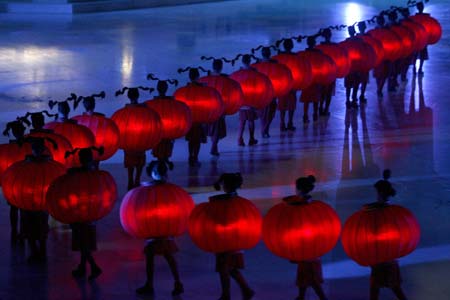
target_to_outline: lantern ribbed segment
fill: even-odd
[[[221,96],[222,100],[224,104],[224,114],[229,115],[235,114],[239,110],[242,105],[244,101],[244,96],[243,92],[239,83],[232,79],[226,76],[216,75],[210,75],[208,76],[202,77],[197,81],[204,83],[208,86],[213,88],[217,90]]]
[[[248,69],[242,69],[232,73],[229,78],[231,78],[239,83],[242,89],[244,96],[244,100],[243,105],[252,107],[257,109],[261,109],[267,106],[271,102],[274,97],[274,93],[272,84],[269,78],[265,75],[261,73],[254,70]]]
[[[271,57],[276,61],[287,66],[290,70],[293,77],[293,89],[297,90],[301,90],[309,87],[312,83],[313,78],[312,75],[312,68],[310,63],[306,60],[300,58],[294,53],[282,53]]]
[[[259,72],[265,75],[270,79],[273,89],[274,97],[278,98],[284,96],[292,90],[293,86],[293,78],[289,68],[282,64],[274,62],[267,62],[263,61],[250,65],[254,68]]]

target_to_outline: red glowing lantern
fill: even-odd
[[[384,49],[380,41],[367,34],[363,34],[365,35],[358,35],[357,37],[361,39],[371,47],[375,55],[375,62],[373,67],[377,67],[384,59]],[[369,52],[372,53],[372,51]]]
[[[316,46],[316,49],[320,50],[323,53],[329,56],[334,62],[336,66],[336,78],[342,78],[347,76],[350,71],[351,63],[349,56],[345,48],[342,47],[337,44],[333,43],[327,44],[321,44]]]
[[[368,207],[357,212],[351,216],[344,225],[342,236],[342,244],[347,255],[359,264],[363,266],[370,266],[389,261],[402,257],[410,253],[416,248],[420,238],[420,227],[414,215],[406,208],[396,205],[387,205],[379,207]]]
[[[192,123],[192,114],[190,108],[186,104],[171,97],[167,97],[163,98],[158,97],[152,100],[145,101],[145,104],[151,109],[158,113],[161,119],[162,125],[162,139],[174,139],[179,138],[183,136],[188,132],[191,127]]]
[[[95,137],[91,130],[85,126],[77,124],[76,120],[67,120],[63,121],[54,121],[46,124],[43,128],[52,130],[56,133],[61,135],[68,139],[73,148],[87,148],[95,145]]]
[[[413,31],[415,35],[414,50],[415,51],[419,51],[426,47],[428,43],[428,34],[424,26],[411,20],[412,19],[404,19],[401,23],[401,25],[406,27]]]
[[[52,217],[61,222],[69,224],[80,222],[92,222],[100,219],[107,215],[112,209],[115,203],[117,196],[117,186],[114,179],[108,172],[100,170],[75,169],[69,169],[67,173],[55,179],[50,185],[46,193],[47,209]]]
[[[229,78],[231,78],[239,83],[242,89],[244,96],[244,100],[243,105],[253,107],[257,109],[261,109],[267,106],[271,102],[274,97],[274,92],[272,84],[269,78],[265,75],[257,71],[250,69],[242,69],[232,73]]]
[[[213,87],[203,86],[197,83],[191,83],[183,87],[177,89],[174,94],[174,98],[187,104],[192,113],[192,122],[197,123],[212,123],[218,120],[224,111],[224,105],[220,95]]]
[[[417,14],[408,18],[422,25],[425,29],[428,35],[428,38],[427,43],[430,45],[437,43],[441,38],[442,36],[442,28],[439,22],[428,14],[423,13],[421,14]]]
[[[122,226],[126,232],[135,237],[140,238],[151,238],[177,236],[182,235],[187,229],[189,215],[194,207],[194,203],[191,196],[183,189],[171,183],[161,183],[159,184],[142,186],[132,189],[125,195],[120,208],[120,218]]]
[[[298,52],[297,55],[301,58],[306,60],[310,62],[312,69],[313,83],[323,85],[328,85],[332,83],[336,78],[336,66],[333,60],[328,56],[322,53],[318,50],[307,50]]]
[[[375,52],[373,48],[369,44],[365,42],[361,39],[354,37],[356,38],[349,38],[338,44],[346,49],[349,55],[351,62],[351,72],[367,72],[374,67],[377,61],[377,57]]]
[[[154,147],[160,142],[162,135],[162,123],[158,113],[149,108],[144,104],[127,104],[125,107],[118,110],[113,114],[111,118],[116,124],[119,129],[120,134],[119,143],[119,148],[128,151],[145,151]]]
[[[226,199],[226,200],[210,198],[210,202],[197,205],[193,210],[189,218],[189,233],[194,243],[201,249],[208,252],[219,253],[230,251],[235,251],[254,247],[260,239],[262,219],[260,213],[253,203],[246,199],[238,196]]]
[[[25,155],[31,154],[31,144],[27,143],[20,145],[15,142],[11,142],[7,144],[0,144],[0,185],[2,182],[2,176],[6,169],[16,162],[23,160],[27,156]]]
[[[414,46],[415,40],[415,36],[414,32],[407,27],[400,25],[394,25],[389,28],[389,29],[397,34],[401,41],[401,57],[403,58],[407,57],[413,53],[414,52],[415,44]]]
[[[282,53],[271,57],[276,61],[286,66],[290,69],[293,79],[293,89],[297,90],[301,90],[306,88],[310,86],[313,80],[312,73],[312,68],[310,63],[306,60],[302,59],[293,53]]]
[[[384,28],[376,28],[366,32],[371,36],[380,41],[383,47],[385,54],[385,59],[390,61],[394,61],[402,57],[402,45],[401,38],[394,32],[388,29]]]
[[[49,139],[56,144],[56,149],[53,145],[49,140],[44,140],[45,147],[47,148],[53,159],[53,160],[58,162],[68,167],[73,166],[77,164],[71,159],[66,159],[65,154],[68,150],[70,153],[73,149],[71,144],[68,139],[61,135],[53,132],[50,130],[32,130],[26,137],[44,138]]]
[[[280,203],[271,208],[264,218],[263,225],[263,240],[269,250],[276,255],[294,261],[302,261],[317,258],[332,250],[338,241],[341,228],[340,220],[333,208],[324,202],[315,200],[310,202],[305,202],[300,196],[291,196],[284,199],[286,202]]]
[[[61,163],[51,160],[49,156],[37,157],[29,156],[24,160],[17,162],[12,165],[4,172],[2,180],[2,186],[4,195],[8,202],[21,209],[28,210],[46,210],[46,192],[51,182],[58,177],[64,174],[66,169]]]
[[[232,79],[226,76],[218,75],[208,75],[210,76],[201,77],[198,81],[205,84],[210,87],[216,89],[220,94],[224,104],[224,113],[227,115],[231,115],[235,113],[239,110],[242,105],[244,101],[244,96],[243,92],[239,83]]]
[[[270,79],[273,89],[274,97],[278,98],[284,96],[292,90],[293,84],[293,78],[289,68],[282,64],[274,62],[262,61],[251,65],[254,68],[259,72],[265,75]]]
[[[95,160],[103,161],[108,159],[113,156],[118,149],[120,136],[119,129],[114,121],[108,118],[101,114],[97,113],[83,113],[83,115],[79,115],[72,118],[78,122],[78,124],[83,125],[87,127],[91,130],[95,137],[95,147],[104,147],[104,152],[101,156],[94,154]]]

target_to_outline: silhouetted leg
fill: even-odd
[[[235,269],[232,269],[230,273],[231,277],[237,282],[241,290],[243,297],[244,300],[246,300],[250,299],[254,296],[254,292],[249,286],[247,282],[239,270]]]
[[[87,251],[86,254],[86,258],[90,265],[91,269],[91,274],[89,277],[90,280],[97,278],[102,272],[102,271],[98,265],[96,263],[90,251]]]
[[[184,288],[181,282],[178,270],[177,263],[173,255],[171,254],[165,254],[164,256],[166,260],[167,261],[175,282],[174,284],[174,288],[172,292],[172,295],[178,295],[184,292]]]
[[[418,72],[419,74],[423,74],[423,70],[424,60],[422,59],[419,60],[419,65]]]
[[[308,114],[309,106],[309,102],[304,102],[304,106],[303,108],[304,112],[303,117],[303,123],[308,123],[309,121]]]
[[[292,131],[296,129],[294,125],[293,126],[293,121],[295,110],[289,110],[288,113],[288,130],[291,130]]]
[[[126,168],[128,169],[128,187],[127,185],[128,190],[130,190],[134,187],[133,184],[134,186],[133,176],[134,178],[133,172],[134,174],[134,169],[135,168],[131,167]]]
[[[215,155],[219,155],[218,149],[218,145],[219,139],[217,135],[215,135],[211,137],[211,147],[210,154]]]
[[[319,104],[318,102],[314,102],[313,105],[313,121],[317,121],[318,120],[318,116]]]
[[[298,290],[299,290],[299,294],[297,298],[295,299],[298,300],[304,300],[305,298],[307,288],[305,287],[299,287]]]
[[[44,238],[39,240],[39,257],[44,260],[46,259],[47,253],[47,249],[46,245],[47,239]]]
[[[11,228],[11,241],[15,242],[17,240],[18,236],[18,208],[12,205],[10,205],[10,215],[9,213]]]
[[[284,110],[280,110],[280,131],[286,131],[287,129],[286,125],[285,124],[285,119],[286,111]]]
[[[407,300],[407,299],[401,287],[399,286],[395,287],[393,287],[392,290],[398,299],[399,300]]]
[[[80,277],[84,276],[86,272],[86,264],[87,260],[86,253],[83,251],[81,251],[80,254],[80,263],[77,268],[72,271],[72,276],[79,278]]]
[[[245,128],[246,120],[244,119],[240,119],[240,123],[238,135],[238,144],[239,146],[243,146],[245,145],[243,137],[244,130]]]
[[[327,299],[321,285],[319,284],[313,284],[312,287],[319,298],[321,300],[327,300]]]
[[[378,300],[379,294],[379,287],[372,284],[371,283],[370,290],[370,300]]]
[[[219,300],[229,300],[230,298],[230,275],[228,272],[224,271],[220,272],[219,271],[221,285],[222,291],[221,298],[220,296]]]
[[[367,82],[363,82],[361,85],[361,89],[360,100],[361,101],[365,102],[366,101],[365,94],[367,86]]]
[[[249,120],[249,124],[248,125],[250,138],[249,141],[249,146],[257,144],[258,141],[256,140],[254,136],[255,132],[255,124],[254,120]]]
[[[153,284],[154,270],[154,255],[151,253],[147,253],[146,251],[146,277],[147,275],[146,283],[141,287],[137,289],[136,288],[136,293],[141,294],[153,294],[154,292]]]
[[[136,187],[140,186],[140,179],[142,174],[143,166],[137,166],[136,169],[136,174],[134,182],[134,187]]]

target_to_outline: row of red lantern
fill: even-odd
[[[304,202],[297,196],[289,197],[269,210],[264,220],[254,204],[248,200],[239,196],[234,196],[225,200],[215,197],[210,198],[210,202],[198,204],[194,209],[193,201],[189,194],[176,185],[165,183],[152,186],[142,186],[129,191],[125,196],[121,204],[120,217],[123,228],[131,235],[140,238],[158,238],[182,235],[187,229],[193,241],[201,250],[217,253],[250,249],[258,243],[262,235],[267,248],[276,255],[292,261],[301,261],[317,258],[332,250],[338,241],[341,230],[341,223],[335,211],[327,204],[321,201]],[[416,248],[420,235],[420,229],[416,220],[409,210],[396,205],[389,205],[381,208],[360,210],[350,217],[344,225],[342,240],[346,253],[359,264],[366,266],[388,261],[407,255]]]

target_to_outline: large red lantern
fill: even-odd
[[[108,159],[114,155],[118,149],[119,143],[120,134],[119,129],[114,121],[108,118],[101,114],[97,113],[86,113],[76,116],[72,118],[78,122],[78,124],[88,127],[91,130],[95,137],[95,147],[104,147],[104,153],[100,156],[95,154],[95,160],[103,161]]]
[[[159,114],[162,124],[162,139],[174,139],[179,138],[183,136],[188,132],[192,125],[192,114],[190,108],[186,104],[171,97],[157,97],[152,100],[145,101],[145,104],[150,108]]]
[[[224,113],[227,115],[231,115],[235,113],[239,110],[242,105],[244,101],[244,96],[243,92],[239,83],[232,79],[226,76],[218,75],[207,75],[209,76],[202,77],[198,79],[199,82],[204,83],[208,86],[213,88],[217,90],[221,96],[222,100],[224,104]]]
[[[371,47],[375,56],[375,61],[373,67],[377,67],[384,59],[384,49],[380,41],[367,34],[363,34],[365,35],[358,35],[357,37],[361,39]],[[372,50],[368,52],[372,53]],[[367,55],[370,56],[370,55],[371,54]]]
[[[402,57],[402,47],[401,38],[394,32],[386,28],[374,28],[366,33],[379,40],[383,47],[385,54],[385,59],[390,61],[394,61]]]
[[[120,135],[119,144],[119,148],[128,151],[145,151],[154,147],[160,142],[162,135],[162,123],[158,113],[149,108],[144,104],[127,104],[125,107],[118,110],[113,114],[111,118],[116,124],[119,129]]]
[[[0,144],[0,183],[1,185],[2,176],[6,169],[14,163],[25,159],[26,155],[31,154],[31,146],[28,142],[20,145],[16,142],[11,142],[7,144]]]
[[[387,205],[376,207],[367,207],[355,213],[348,219],[344,225],[342,235],[342,244],[347,255],[359,264],[363,266],[370,266],[389,261],[402,257],[410,253],[417,247],[420,237],[420,227],[414,215],[406,208],[396,205]]]
[[[402,53],[401,57],[403,58],[407,57],[413,53],[415,48],[415,36],[414,32],[407,27],[400,25],[394,25],[389,28],[389,29],[397,34],[401,41],[401,53]]]
[[[191,196],[183,189],[171,183],[161,183],[159,184],[142,186],[132,189],[125,195],[120,208],[120,218],[122,226],[130,235],[139,238],[152,238],[176,236],[182,235],[187,229],[189,215],[194,207],[194,203]]]
[[[284,96],[289,93],[292,89],[293,85],[293,78],[289,68],[282,64],[276,62],[264,61],[255,63],[250,66],[257,70],[257,71],[265,75],[270,79],[273,89],[274,97],[278,98]]]
[[[48,188],[46,196],[47,208],[52,217],[61,222],[69,224],[81,222],[92,222],[100,219],[107,215],[112,209],[115,203],[117,196],[117,186],[114,179],[108,172],[100,170],[75,169],[69,169],[67,173],[55,179]]]
[[[194,208],[189,218],[189,233],[194,243],[201,249],[208,252],[219,253],[230,251],[235,251],[252,248],[259,242],[261,235],[262,218],[260,213],[253,203],[246,199],[239,196],[235,196],[224,200],[213,200],[207,203],[201,203]]]
[[[361,39],[356,37],[352,37],[354,38],[349,38],[338,44],[346,49],[349,55],[351,62],[351,72],[367,72],[374,67],[377,61],[377,57],[375,52],[373,48],[367,43]]]
[[[73,148],[87,148],[95,145],[95,137],[91,130],[85,126],[77,124],[77,121],[73,120],[69,120],[59,121],[48,122],[43,128],[52,130],[56,133],[61,135],[68,139],[71,144]]]
[[[428,35],[428,38],[427,43],[430,45],[437,43],[441,38],[442,34],[442,28],[439,22],[428,14],[423,13],[421,14],[417,14],[408,18],[422,25],[425,29]]]
[[[281,53],[272,57],[272,58],[278,62],[285,65],[290,69],[293,79],[293,89],[298,90],[302,90],[310,86],[312,82],[313,77],[312,76],[312,68],[310,63],[306,60],[299,57],[293,53]]]
[[[316,49],[320,50],[323,53],[329,56],[334,62],[336,66],[336,78],[342,78],[347,76],[350,71],[351,63],[349,56],[345,48],[342,47],[337,44],[333,43],[329,43],[327,44],[321,44],[316,46]]]
[[[192,113],[192,122],[197,123],[212,123],[218,120],[224,111],[224,104],[218,91],[211,87],[207,86],[203,86],[197,83],[191,83],[183,87],[179,88],[175,91],[174,96],[177,100],[181,101],[188,105]]]
[[[410,19],[404,19],[401,23],[403,27],[404,26],[410,29],[414,32],[415,36],[414,51],[419,51],[426,47],[428,43],[428,34],[424,26],[423,26],[419,23],[417,23]]]
[[[267,106],[271,102],[274,97],[274,92],[272,84],[269,78],[265,75],[257,71],[250,69],[241,69],[234,72],[230,75],[230,79],[231,78],[239,83],[242,89],[244,96],[244,100],[243,105],[252,107],[257,109],[261,109]]]
[[[341,227],[340,220],[333,208],[324,202],[315,200],[310,202],[305,202],[300,196],[292,196],[285,198],[288,201],[280,203],[271,208],[264,218],[263,225],[263,240],[269,250],[273,253],[281,257],[294,261],[300,261],[313,259],[322,256],[333,249],[339,238]]]
[[[74,162],[73,159],[66,159],[65,154],[67,151],[70,152],[74,149],[69,141],[69,140],[60,134],[55,133],[51,130],[41,129],[43,130],[31,130],[29,134],[24,137],[45,138],[44,142],[45,146],[48,150],[54,160],[66,166],[66,167],[70,167],[78,164]],[[56,149],[50,141],[50,140],[56,144]]]
[[[58,177],[64,174],[66,169],[64,165],[49,158],[49,156],[38,157],[28,156],[26,159],[15,163],[8,168],[4,173],[2,179],[2,183],[3,193],[8,202],[20,209],[38,211],[46,210],[46,200],[45,196],[48,188],[51,182]]]
[[[316,49],[308,50],[298,52],[297,55],[301,58],[306,60],[310,62],[312,69],[313,79],[313,83],[323,85],[328,85],[332,83],[336,78],[336,66],[333,60],[328,56],[324,54],[320,51]]]

